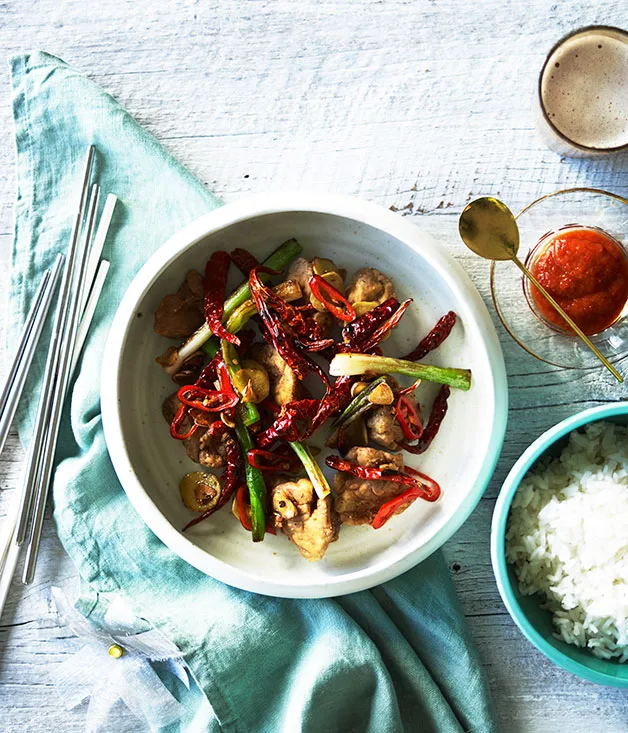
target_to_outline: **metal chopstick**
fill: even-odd
[[[0,400],[0,414],[3,414],[11,395],[11,391],[21,362],[23,358],[31,331],[34,322],[42,302],[43,297],[50,278],[50,270],[46,269],[43,275],[37,290],[29,313],[24,328],[23,333],[3,390]]]
[[[102,260],[99,265],[95,275],[91,290],[83,311],[83,315],[78,330],[71,368],[71,374],[73,374],[82,350],[97,306],[100,298],[106,277],[110,267],[110,262],[106,260]],[[87,279],[85,284],[89,283],[89,279]]]
[[[113,216],[116,204],[118,199],[114,194],[108,194],[103,208],[90,251],[85,282],[91,287],[95,281],[103,249],[107,235]],[[89,296],[91,296],[90,287],[86,287],[84,292],[83,307],[83,312],[87,307],[87,301]]]
[[[0,531],[0,617],[1,617],[12,579],[16,569],[19,553],[21,548],[16,541],[18,519],[23,510],[20,502],[16,502],[15,512],[8,516]],[[93,285],[90,292],[89,298],[84,310],[79,329],[79,334],[73,357],[72,374],[75,367],[92,320],[98,300],[103,288],[105,279],[109,268],[109,261],[103,260],[97,270]],[[23,487],[20,499],[23,497]],[[87,285],[90,280],[85,280]]]
[[[55,261],[52,272],[46,269],[36,293],[15,358],[0,400],[0,454],[4,447],[24,386],[45,322],[57,284],[64,257],[60,254]]]
[[[63,276],[47,359],[35,423],[26,465],[24,488],[22,492],[18,526],[16,532],[16,541],[18,545],[24,544],[28,531],[34,490],[39,473],[40,458],[43,450],[52,409],[52,395],[54,394],[61,353],[62,340],[69,307],[71,290],[73,283],[80,234],[86,210],[88,193],[94,156],[94,146],[89,148],[83,175],[78,210],[71,234],[66,263]]]
[[[38,465],[38,474],[35,486],[31,529],[22,580],[25,585],[33,581],[41,536],[45,505],[52,473],[53,463],[65,396],[70,379],[73,354],[79,325],[87,265],[99,198],[100,189],[98,185],[94,184],[90,198],[85,237],[81,242],[77,259],[78,268],[72,268],[71,275],[74,283],[64,324],[63,340],[61,345],[59,365],[52,402],[51,418],[47,427],[46,436]]]

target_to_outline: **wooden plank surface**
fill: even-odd
[[[54,53],[83,70],[113,95],[177,157],[225,201],[268,189],[309,188],[353,194],[399,210],[459,258],[488,303],[488,266],[463,251],[456,235],[459,210],[476,195],[497,194],[517,210],[539,195],[566,186],[601,186],[628,196],[627,157],[586,161],[561,158],[545,148],[534,129],[533,90],[544,53],[564,32],[592,22],[628,26],[626,0],[601,2],[536,0],[520,3],[497,0],[414,0],[347,0],[290,2],[286,0],[113,0],[99,4],[70,0],[11,0],[0,3],[0,47],[7,56],[37,47]],[[475,513],[444,549],[488,676],[506,732],[626,731],[628,702],[625,692],[584,683],[552,666],[523,639],[506,613],[494,582],[488,553],[490,517],[499,486],[518,455],[544,428],[596,402],[626,398],[626,392],[600,373],[567,373],[554,370],[526,355],[500,330],[510,381],[511,408],[506,443],[494,477]],[[37,582],[26,590],[15,584],[0,626],[0,731],[82,730],[86,709],[67,713],[43,671],[75,650],[69,632],[50,623],[49,586],[74,577],[74,570],[47,521]],[[9,81],[5,65],[0,82],[0,289],[6,294],[15,186]],[[0,459],[0,516],[4,512],[19,480],[21,452],[14,436]],[[120,709],[111,730],[138,730],[132,720]],[[5,326],[6,308],[1,307],[0,330]]]

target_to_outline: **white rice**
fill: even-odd
[[[506,559],[514,565],[521,592],[526,595],[541,594],[546,600],[544,607],[552,611],[556,637],[579,647],[588,647],[595,656],[602,658],[618,658],[621,663],[628,659],[628,429],[609,423],[597,422],[586,426],[583,432],[572,432],[560,458],[538,464],[523,480],[513,500],[506,537]]]

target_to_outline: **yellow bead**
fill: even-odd
[[[108,652],[109,656],[114,657],[112,658],[119,659],[123,654],[123,648],[117,644],[114,644],[109,647]]]

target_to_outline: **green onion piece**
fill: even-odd
[[[451,386],[465,391],[471,388],[471,371],[466,369],[446,368],[413,362],[396,358],[356,353],[342,353],[335,356],[331,362],[329,370],[332,376],[350,376],[364,374],[368,372],[379,374],[402,374],[427,381]]]
[[[217,353],[220,347],[220,343],[218,339],[212,338],[207,341],[201,347],[210,359],[213,359]]]
[[[300,459],[317,494],[321,499],[325,498],[331,491],[328,483],[319,465],[312,454],[309,447],[306,444],[295,441],[296,442],[289,442],[290,446]]]
[[[252,541],[257,542],[263,540],[266,526],[265,506],[266,502],[266,488],[262,471],[250,465],[247,457],[248,451],[252,449],[254,445],[250,432],[244,423],[237,409],[235,425],[236,436],[240,445],[244,459],[246,483],[249,490],[250,507],[252,530]]]
[[[230,315],[225,324],[226,329],[232,333],[237,333],[242,330],[250,318],[258,312],[253,301],[250,298],[241,305]]]
[[[386,376],[380,376],[356,395],[345,409],[334,422],[332,427],[338,427],[347,421],[351,422],[353,418],[357,417],[363,412],[365,407],[375,407],[369,400],[369,396],[381,383],[385,382]]]
[[[239,360],[234,345],[225,340],[221,340],[221,349],[224,362],[227,368],[232,385],[234,385],[233,375],[240,369]],[[247,427],[260,421],[260,416],[259,411],[255,403],[240,401],[239,406],[242,420]]]

